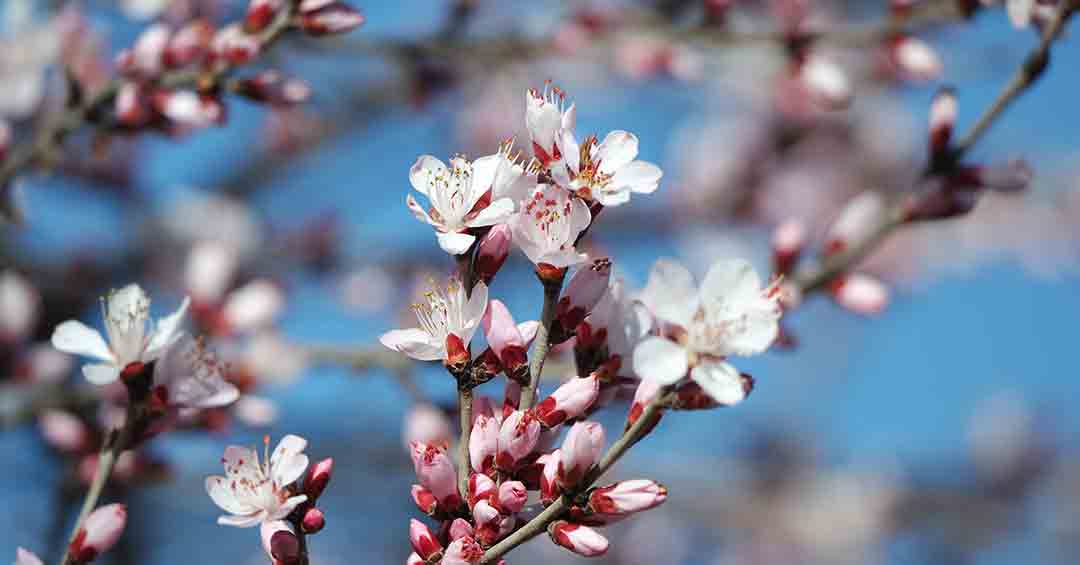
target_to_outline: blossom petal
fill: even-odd
[[[688,367],[688,358],[687,351],[676,343],[660,337],[651,337],[644,340],[635,347],[633,354],[633,362],[634,370],[642,379],[646,379],[666,385],[674,384],[680,380],[686,375]]]
[[[299,505],[309,498],[305,495],[297,495],[289,498],[273,513],[268,516],[267,520],[276,520],[285,518],[289,514]]]
[[[259,511],[257,514],[241,516],[235,515],[221,516],[216,520],[219,525],[236,527],[241,528],[247,528],[254,527],[262,523],[266,514],[264,511]]]
[[[430,155],[421,155],[410,169],[409,176],[410,183],[416,191],[427,196],[431,179],[441,173],[445,173],[446,169],[446,165],[440,160]]]
[[[506,222],[513,213],[514,209],[514,202],[508,198],[503,198],[493,202],[488,206],[480,211],[473,217],[466,222],[467,227],[483,227]]]
[[[106,361],[114,361],[114,357],[100,332],[91,328],[76,320],[68,320],[57,326],[52,335],[51,341],[55,348],[66,353],[85,356]]]
[[[413,196],[409,194],[406,200],[407,206],[411,213],[419,220],[430,225],[435,226],[440,225],[424,210]]]
[[[302,453],[307,445],[307,441],[299,436],[289,434],[279,442],[271,456],[270,463],[272,479],[279,488],[293,483],[298,480],[307,468],[309,461],[308,457]]]
[[[453,255],[460,255],[466,252],[476,239],[475,236],[465,233],[436,233],[440,247],[445,251]]]
[[[243,515],[248,515],[254,513],[257,509],[250,505],[240,501],[236,498],[233,492],[229,487],[229,479],[221,476],[208,476],[205,481],[205,486],[207,493],[216,505],[230,514]]]
[[[379,337],[380,343],[389,348],[401,352],[414,359],[425,361],[441,360],[444,356],[443,348],[432,344],[430,335],[418,328],[391,330]]]
[[[739,303],[759,297],[761,292],[761,280],[751,264],[747,261],[742,259],[720,260],[712,265],[701,284],[700,297],[702,301],[702,305],[707,311],[730,305],[732,303]]]
[[[686,327],[691,321],[699,306],[698,292],[692,275],[683,265],[672,259],[659,259],[651,269],[648,281],[640,296],[641,301],[648,307],[657,318]]]
[[[599,168],[602,173],[613,174],[620,169],[634,160],[638,153],[638,139],[634,134],[620,130],[616,130],[609,133],[596,149],[596,154],[600,162]]]
[[[691,378],[700,385],[705,392],[720,404],[729,406],[739,403],[745,398],[746,394],[740,374],[732,365],[724,362],[716,362],[702,364],[694,368],[691,372]]]
[[[256,452],[249,448],[234,445],[226,447],[222,459],[226,471],[226,475],[230,480],[240,478],[249,478],[256,479],[261,473]]]
[[[661,169],[655,164],[644,161],[633,161],[615,172],[611,181],[614,186],[629,188],[632,192],[641,193],[650,193],[655,191],[663,174]]]
[[[179,336],[177,331],[190,304],[190,299],[186,296],[181,304],[174,313],[159,320],[156,325],[149,339],[146,350],[142,356],[142,361],[151,361],[157,359],[166,348],[176,341]]]
[[[85,377],[91,384],[99,385],[106,385],[116,381],[119,377],[120,369],[113,364],[87,364],[82,367],[82,371]]]

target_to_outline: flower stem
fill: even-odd
[[[531,408],[534,404],[545,360],[550,348],[550,334],[555,314],[555,307],[559,297],[563,281],[561,277],[556,281],[543,280],[544,300],[541,317],[541,322],[535,338],[535,345],[530,360],[529,384],[522,389],[519,409],[524,410]]]
[[[467,494],[470,466],[470,456],[469,447],[472,424],[472,412],[473,394],[471,386],[459,386],[458,395],[460,431],[458,450],[458,474],[459,490],[463,500],[467,498]]]

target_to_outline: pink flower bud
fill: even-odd
[[[283,106],[289,106],[305,102],[310,98],[311,89],[305,82],[295,79],[286,78],[280,72],[273,70],[267,70],[253,77],[236,81],[236,89],[237,93],[257,102]]]
[[[608,288],[611,268],[611,261],[605,257],[594,261],[590,264],[577,270],[571,278],[563,295],[559,300],[556,307],[556,317],[565,331],[572,332],[585,318],[592,310],[600,300]]]
[[[927,81],[939,78],[942,73],[943,67],[941,60],[931,46],[918,38],[910,37],[902,37],[892,42],[889,49],[889,57],[899,75],[909,80],[922,81]]]
[[[474,268],[476,273],[482,281],[489,285],[509,255],[512,239],[512,230],[508,224],[499,224],[492,227],[480,242],[474,264]]]
[[[308,495],[308,500],[312,502],[316,501],[321,495],[330,481],[333,468],[333,458],[326,458],[308,468],[306,476],[303,485],[304,494]]]
[[[110,504],[98,508],[89,515],[71,543],[70,550],[73,560],[79,563],[88,563],[111,548],[118,540],[123,532],[126,522],[126,507],[122,504]]]
[[[958,106],[954,90],[950,88],[944,88],[937,92],[931,104],[929,116],[929,148],[931,154],[939,154],[947,151],[957,116]]]
[[[426,514],[431,515],[435,513],[437,505],[437,501],[434,495],[427,489],[420,485],[413,485],[411,488],[411,496],[414,502],[419,509]]]
[[[318,36],[346,33],[362,25],[365,21],[365,17],[357,10],[341,2],[333,2],[315,10],[301,13],[300,28],[309,35]]]
[[[562,455],[561,450],[557,449],[550,453],[543,455],[538,458],[537,462],[543,465],[540,476],[540,492],[542,504],[548,505],[561,495],[561,488],[559,484],[557,475],[561,462]]]
[[[151,100],[155,110],[172,122],[180,126],[197,128],[206,127],[215,123],[219,123],[224,119],[223,107],[212,97],[203,96],[190,91],[173,91],[160,90],[153,93]]]
[[[799,78],[810,97],[816,102],[827,109],[842,109],[850,105],[852,94],[851,84],[847,76],[842,69],[829,59],[815,54],[809,54],[799,67]]]
[[[487,309],[482,320],[482,325],[486,339],[508,375],[513,375],[523,367],[527,366],[527,358],[526,345],[510,312],[502,302],[496,299],[490,301]]]
[[[473,526],[466,520],[462,518],[455,518],[451,523],[448,529],[449,540],[453,541],[465,537],[472,537],[474,534]]]
[[[132,49],[132,62],[135,72],[144,77],[153,77],[159,74],[162,70],[164,62],[164,54],[172,33],[165,24],[158,23],[148,27],[138,37]]]
[[[407,447],[415,441],[426,444],[439,445],[447,445],[452,435],[449,421],[443,412],[432,404],[423,403],[414,405],[407,415],[403,429],[404,442]]]
[[[244,24],[245,31],[252,33],[258,32],[266,28],[273,20],[276,15],[283,5],[283,0],[252,0],[249,4],[245,17]]]
[[[645,379],[640,382],[637,388],[628,414],[626,426],[628,428],[634,424],[643,414],[646,406],[654,399],[661,390],[662,386],[659,382],[649,379]],[[648,424],[645,433],[648,433],[659,421],[661,412],[657,412],[653,419],[654,421]]]
[[[806,244],[806,230],[805,225],[802,221],[795,219],[790,219],[780,224],[773,232],[772,241],[773,265],[775,274],[790,274],[794,268]]]
[[[472,509],[473,518],[476,524],[476,539],[484,546],[491,546],[512,530],[515,521],[513,517],[503,514],[486,500],[481,500]]]
[[[563,488],[571,487],[579,482],[598,459],[603,449],[605,441],[605,435],[602,426],[595,422],[577,422],[570,430],[565,439],[561,448],[562,459],[558,469],[558,480]]]
[[[483,556],[484,550],[476,540],[468,535],[455,540],[448,546],[440,563],[442,565],[469,565],[478,563]]]
[[[470,354],[468,349],[462,339],[454,333],[447,334],[445,345],[446,347],[446,357],[443,363],[450,368],[455,368],[464,367],[470,362]]]
[[[518,382],[508,379],[504,388],[504,396],[501,414],[501,418],[505,419],[512,413],[517,410],[520,404],[521,386]]]
[[[90,430],[83,421],[71,413],[60,410],[47,410],[41,414],[38,420],[41,431],[47,443],[62,452],[73,453],[84,451],[90,444]]]
[[[590,493],[588,505],[593,512],[611,517],[621,517],[634,513],[650,509],[662,504],[667,499],[667,488],[654,481],[648,480],[630,480],[595,489]]]
[[[499,422],[492,416],[481,415],[475,418],[469,440],[469,446],[470,462],[472,469],[478,473],[488,473],[494,465],[499,445],[499,433],[500,429]]]
[[[311,506],[304,514],[301,521],[301,528],[305,534],[315,534],[322,530],[325,526],[325,514],[319,509]]]
[[[480,500],[472,507],[472,514],[477,527],[482,528],[499,520],[500,514],[499,510],[493,506],[486,500]]]
[[[451,459],[442,448],[415,442],[411,445],[416,474],[421,485],[430,491],[438,499],[439,508],[449,512],[458,507],[461,501],[457,488],[457,481],[455,468]]]
[[[257,38],[244,32],[240,25],[234,24],[220,29],[211,41],[211,50],[214,56],[232,65],[242,65],[252,60],[261,48]]]
[[[293,527],[289,522],[282,520],[262,522],[260,530],[263,548],[266,553],[275,564],[293,564],[298,562],[300,551],[300,546]]]
[[[889,290],[882,282],[877,279],[865,274],[854,273],[849,275],[837,278],[830,285],[830,292],[838,304],[854,312],[865,315],[874,315],[882,312],[889,302]]]
[[[503,470],[514,470],[522,460],[531,454],[539,438],[541,427],[539,422],[528,412],[518,410],[512,413],[504,419],[500,428],[498,440],[498,451],[496,457],[496,465]]]
[[[496,483],[488,476],[484,474],[474,473],[470,477],[467,487],[468,501],[470,506],[474,505],[480,500],[488,498],[495,494],[497,489]]]
[[[409,535],[412,546],[418,555],[425,561],[426,561],[442,551],[442,546],[427,526],[415,518],[410,521]]]
[[[163,60],[166,66],[172,68],[184,67],[195,62],[206,54],[213,36],[214,30],[205,20],[200,19],[187,24],[172,36],[163,55]]]
[[[885,204],[884,197],[877,191],[868,190],[863,192],[848,202],[842,210],[826,234],[825,253],[830,254],[840,252],[854,244],[867,238],[885,213]]]
[[[592,528],[571,523],[563,520],[559,520],[551,524],[548,528],[548,532],[553,542],[577,554],[587,557],[602,556],[608,550],[608,540]]]
[[[572,378],[562,385],[540,403],[535,410],[536,417],[548,428],[555,427],[569,419],[578,417],[584,414],[596,399],[599,393],[599,378],[594,374],[584,378]]]
[[[1033,176],[1033,172],[1029,164],[1024,159],[1014,159],[1004,163],[994,164],[978,168],[978,177],[982,185],[986,188],[1000,192],[1016,192],[1026,189],[1029,185]]]
[[[506,481],[499,486],[498,495],[498,502],[500,507],[504,513],[511,514],[519,512],[526,504],[528,497],[528,492],[524,484],[519,481]]]
[[[132,82],[124,82],[117,91],[114,106],[114,110],[118,121],[122,124],[129,127],[138,127],[146,123],[149,118],[147,103],[140,86]]]

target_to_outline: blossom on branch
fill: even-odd
[[[379,341],[387,347],[403,353],[414,359],[425,361],[442,360],[448,363],[461,362],[461,356],[468,356],[467,348],[479,326],[487,308],[488,298],[487,286],[482,282],[477,284],[468,298],[462,284],[455,278],[451,278],[444,293],[439,289],[433,289],[425,294],[426,303],[415,303],[413,308],[420,324],[419,328],[393,330],[382,335]]]
[[[256,450],[238,446],[227,446],[222,459],[227,475],[207,477],[205,484],[207,493],[218,506],[230,514],[218,518],[218,524],[245,528],[285,518],[300,504],[308,500],[308,496],[296,493],[293,485],[304,473],[308,465],[308,457],[303,452],[307,444],[307,440],[295,435],[286,435],[279,443],[272,453],[260,464]],[[269,438],[265,437],[264,443],[268,451]]]
[[[587,204],[556,185],[540,184],[524,204],[521,210],[510,222],[513,232],[513,241],[536,266],[541,267],[545,265],[555,269],[562,269],[586,261],[586,255],[577,251],[575,247],[578,237],[589,225],[592,217]]]
[[[562,186],[587,200],[594,200],[605,206],[613,206],[629,202],[632,193],[652,193],[657,189],[663,173],[659,167],[650,162],[635,160],[638,152],[638,138],[633,134],[622,130],[610,132],[599,144],[595,136],[588,136],[580,146],[571,130],[563,130],[560,134],[559,143],[562,159],[551,166],[552,177]]]

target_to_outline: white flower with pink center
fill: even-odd
[[[159,358],[154,367],[153,380],[153,393],[164,405],[196,409],[224,406],[232,403],[238,399],[239,392],[236,386],[226,380],[224,376],[226,368],[213,352],[207,350],[203,342],[185,335]]]
[[[654,265],[647,285],[639,298],[662,324],[660,335],[646,338],[635,347],[633,355],[634,368],[639,377],[665,385],[675,384],[687,375],[720,404],[731,405],[745,398],[747,390],[739,371],[724,360],[728,355],[752,355],[765,351],[777,337],[781,312],[776,284],[763,288],[759,277],[750,264],[743,260],[726,260],[715,263],[698,289],[690,272],[678,262],[661,260]]]
[[[284,519],[298,505],[308,499],[306,495],[296,494],[296,489],[290,488],[304,473],[308,465],[309,459],[303,452],[307,444],[307,440],[295,435],[286,435],[272,452],[261,464],[256,450],[238,446],[227,446],[222,459],[225,469],[225,476],[211,476],[206,479],[206,490],[213,501],[229,514],[218,517],[218,524],[239,527],[253,527],[265,522]],[[263,440],[267,450],[270,441],[268,437]]]
[[[612,131],[598,144],[596,136],[589,136],[580,146],[572,131],[562,130],[558,139],[562,160],[551,165],[552,176],[558,184],[573,191],[579,196],[588,200],[594,200],[606,206],[613,206],[629,202],[632,193],[652,193],[657,189],[663,172],[656,164],[636,159],[638,152],[638,139],[634,134],[624,131]]]
[[[403,353],[414,359],[425,361],[446,360],[453,354],[465,350],[479,327],[488,303],[488,289],[484,283],[477,283],[470,296],[466,296],[465,289],[456,278],[452,278],[444,291],[436,287],[425,294],[425,302],[415,303],[412,307],[418,319],[420,327],[416,328],[393,330],[382,335],[379,341],[387,347]]]
[[[591,224],[591,214],[587,205],[581,200],[555,185],[541,184],[526,201],[519,213],[511,221],[512,239],[536,266],[545,264],[557,268],[563,268],[583,262],[587,256],[574,248],[579,235]]]
[[[89,357],[102,362],[84,365],[82,369],[86,378],[93,384],[104,385],[115,381],[123,369],[133,363],[145,363],[157,360],[180,336],[179,327],[190,302],[186,297],[179,308],[172,314],[154,324],[149,320],[150,299],[137,284],[132,284],[111,293],[103,302],[105,325],[108,343],[99,332],[76,320],[68,320],[57,326],[52,336],[52,343],[55,348],[67,353]]]
[[[449,168],[444,162],[430,155],[422,155],[410,169],[409,178],[414,189],[428,198],[431,207],[426,212],[411,194],[407,198],[407,205],[416,218],[434,227],[441,248],[448,253],[458,255],[465,253],[477,238],[468,230],[505,222],[514,211],[514,201],[506,196],[521,179],[524,171],[501,149],[497,154],[482,157],[472,162],[460,157],[451,158]]]
[[[557,141],[561,131],[571,131],[575,128],[576,114],[574,103],[565,106],[566,97],[565,92],[547,82],[543,91],[528,89],[526,93],[526,123],[535,156],[544,167],[560,158]]]

